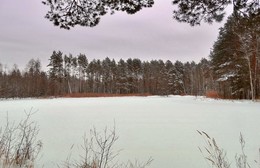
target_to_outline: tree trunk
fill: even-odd
[[[68,79],[68,81],[69,93],[71,94],[72,93],[70,83]]]
[[[251,94],[251,98],[253,102],[255,100],[254,87],[253,82],[253,78],[251,68],[251,63],[249,55],[245,56],[247,57],[249,72],[250,82]]]

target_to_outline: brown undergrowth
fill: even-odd
[[[219,92],[212,90],[211,91],[207,91],[205,96],[208,98],[219,99],[222,97],[217,93]]]
[[[149,93],[140,93],[124,94],[119,94],[103,93],[74,93],[70,94],[66,94],[60,97],[73,98],[89,97],[129,97],[138,96],[142,97],[151,96],[153,95]]]

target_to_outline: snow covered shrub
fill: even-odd
[[[0,127],[0,167],[3,168],[34,168],[34,162],[38,155],[42,147],[42,143],[37,138],[37,137],[39,130],[38,125],[34,122],[30,121],[30,118],[32,114],[31,112],[25,115],[27,117],[19,122],[20,123],[10,122],[7,115],[7,120],[5,126]]]
[[[206,97],[209,98],[219,99],[220,97],[217,91],[211,90],[212,91],[207,91],[206,93]]]

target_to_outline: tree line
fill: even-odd
[[[76,56],[63,54],[61,51],[54,51],[50,57],[48,67],[48,72],[41,70],[41,64],[40,60],[31,59],[22,72],[15,64],[11,70],[6,70],[0,64],[0,98],[7,98],[45,97],[54,96],[62,96],[77,93],[124,94],[143,94],[148,93],[154,95],[203,95],[212,90],[218,92],[218,96],[224,98],[248,99],[252,98],[248,72],[244,63],[234,65],[233,70],[230,62],[226,61],[220,65],[212,54],[212,60],[208,60],[204,58],[198,63],[192,62],[183,63],[179,61],[173,62],[160,60],[142,61],[137,58],[130,58],[126,60],[121,59],[117,61],[108,57],[102,60],[96,59],[89,61],[84,53]],[[258,82],[255,88],[255,97],[259,96],[259,74],[258,76]],[[236,77],[232,70],[244,72]]]
[[[137,58],[130,58],[126,60],[121,59],[117,62],[113,59],[108,58],[108,57],[103,60],[95,59],[90,62],[84,54],[80,54],[77,56],[63,54],[61,51],[53,51],[48,64],[49,70],[46,72],[41,70],[41,64],[40,60],[31,59],[24,70],[22,71],[15,66],[9,71],[0,68],[0,96],[3,98],[28,97],[59,96],[75,93],[96,93],[119,94],[146,93],[157,95],[167,95],[171,94],[178,95],[182,95],[186,94],[193,95],[203,95],[208,90],[213,87],[213,79],[211,75],[210,64],[209,60],[203,59],[197,64],[194,62],[188,62],[184,63],[177,61],[173,63],[170,61],[155,60],[149,61],[142,61]]]

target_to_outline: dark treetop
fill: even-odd
[[[129,14],[134,14],[144,8],[153,6],[155,0],[44,0],[42,3],[50,7],[48,12],[45,17],[58,26],[61,28],[69,29],[75,25],[86,26],[92,27],[97,25],[100,21],[101,16],[103,16],[109,13],[112,14],[116,11],[121,11],[125,12]],[[233,5],[233,13],[241,15],[244,17],[248,17],[251,15],[260,15],[260,6],[258,0],[214,0],[173,0],[172,2],[177,8],[173,12],[173,18],[178,21],[188,23],[192,26],[199,25],[203,21],[207,23],[219,22],[222,21],[225,14],[226,7],[229,5]]]

